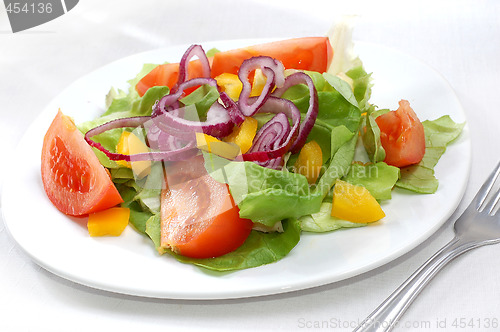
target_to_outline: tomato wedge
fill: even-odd
[[[239,210],[231,196],[227,185],[216,181],[207,173],[204,167],[204,161],[201,155],[188,160],[179,162],[166,168],[168,188],[162,191],[161,198],[161,246],[184,256],[196,258],[204,258],[217,257],[233,251],[243,244],[250,233],[253,224],[250,220],[239,218]]]
[[[377,117],[375,120],[381,131],[381,143],[386,153],[385,162],[390,165],[401,167],[412,165],[421,161],[425,153],[425,140],[424,127],[413,110],[410,106],[409,102],[402,99],[399,103],[399,107],[396,111],[391,111]]]
[[[273,42],[222,52],[216,53],[213,60],[212,67],[211,76],[216,77],[221,74],[226,73],[237,74],[240,67],[243,61],[254,56],[269,56],[282,62],[286,69],[297,69],[321,72],[321,73],[326,71],[333,57],[333,50],[327,37],[303,37]]]
[[[76,127],[72,120],[59,111],[53,121],[44,137],[41,159],[41,172],[43,185],[49,199],[63,213],[74,216],[80,216],[106,209],[123,202],[122,198],[112,182],[108,171],[101,164],[89,145],[85,141],[83,135]]]
[[[135,89],[141,97],[145,94],[148,89],[154,86],[167,86],[171,89],[177,82],[179,71],[179,63],[170,63],[159,65],[141,79],[136,85]],[[203,70],[200,60],[192,60],[188,66],[188,79],[199,77],[203,77]],[[186,91],[187,95],[196,88],[192,88]],[[209,58],[210,64],[213,58]]]

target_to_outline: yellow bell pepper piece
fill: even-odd
[[[319,176],[323,162],[322,150],[318,143],[313,140],[305,144],[300,151],[299,156],[295,164],[295,172],[304,175],[307,179],[309,184],[314,184]]]
[[[254,73],[254,78],[250,95],[251,97],[256,96],[260,96],[265,85],[267,81],[267,79],[260,69],[256,69]]]
[[[90,214],[88,218],[87,228],[88,228],[89,235],[93,237],[110,235],[108,236],[117,236],[121,235],[121,234],[128,224],[130,215],[130,209],[121,207],[115,207],[109,209],[94,213]]]
[[[331,215],[334,217],[356,223],[368,223],[376,221],[384,217],[385,215],[380,205],[367,189],[361,186],[351,184],[341,180],[337,180],[335,184],[333,195],[332,210]]]
[[[228,73],[224,73],[214,78],[217,82],[217,84],[229,97],[235,101],[238,99],[242,89],[242,83],[237,75]]]
[[[121,136],[117,145],[116,149],[117,153],[129,155],[140,153],[144,153],[149,152],[149,148],[134,134],[128,131],[124,131]],[[151,166],[151,161],[137,161],[132,163],[121,160],[117,162],[118,164],[132,169],[136,177],[140,179],[150,174]]]
[[[235,101],[238,100],[240,94],[242,90],[242,83],[237,74],[224,73],[214,78],[221,89],[221,90],[227,93],[229,97]],[[264,86],[265,86],[267,79],[260,69],[256,69],[254,73],[254,77],[251,90],[250,97],[259,96],[262,92]]]
[[[196,137],[197,145],[198,149],[211,153],[213,153],[225,158],[229,159],[233,159],[240,154],[240,150],[238,146],[229,143],[223,142],[212,136],[202,133],[197,132]]]
[[[247,117],[243,123],[238,127],[235,128],[232,133],[224,138],[224,141],[227,142],[233,143],[240,147],[241,153],[246,153],[251,147],[253,143],[253,140],[256,134],[258,125],[258,121],[251,117]]]

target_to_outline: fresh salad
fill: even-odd
[[[296,246],[303,232],[319,233],[364,226],[380,221],[377,227],[383,227],[384,212],[379,202],[390,199],[395,187],[421,194],[433,194],[439,186],[433,170],[449,143],[459,136],[464,124],[457,124],[446,114],[436,119],[421,121],[404,96],[394,102],[394,110],[382,109],[370,102],[372,82],[360,59],[352,55],[351,32],[341,27],[334,30],[332,36],[297,38],[226,51],[210,50],[205,52],[200,44],[189,47],[178,63],[146,64],[138,75],[130,81],[130,89],[126,91],[112,89],[106,97],[106,111],[93,121],[77,124],[59,111],[44,137],[41,172],[44,187],[49,199],[62,212],[68,215],[87,217],[89,236],[119,236],[128,225],[151,240],[159,255],[168,254],[180,261],[219,271],[245,269],[275,262],[283,258]]]

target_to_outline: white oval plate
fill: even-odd
[[[467,126],[458,141],[451,144],[435,169],[440,185],[435,195],[419,195],[401,191],[395,192],[391,201],[382,204],[387,215],[382,222],[366,227],[323,234],[303,234],[300,242],[287,257],[278,262],[256,268],[228,273],[212,273],[189,264],[183,264],[168,255],[159,257],[150,241],[128,227],[120,237],[90,238],[86,228],[86,218],[71,218],[60,213],[46,197],[40,175],[40,156],[43,137],[59,107],[66,114],[73,116],[77,123],[94,118],[104,111],[104,99],[111,86],[127,89],[126,81],[135,76],[144,63],[178,62],[188,45],[183,45],[134,55],[112,63],[76,81],[51,102],[28,130],[18,146],[17,154],[10,158],[13,167],[3,189],[1,206],[6,226],[15,240],[39,265],[61,277],[98,289],[139,296],[179,299],[217,299],[259,296],[299,290],[330,283],[354,276],[385,264],[407,252],[425,240],[443,224],[456,208],[463,194],[468,178],[470,163],[470,141]],[[373,72],[373,87],[372,102],[382,108],[396,109],[399,99],[408,99],[421,120],[432,119],[448,114],[457,122],[465,122],[465,115],[452,89],[438,73],[414,58],[394,50],[372,44],[357,43],[356,48],[368,72]],[[241,40],[206,43],[204,49],[215,47],[224,50],[259,43],[263,40]]]

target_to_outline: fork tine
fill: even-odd
[[[490,200],[487,204],[484,209],[488,211],[488,214],[493,215],[496,213],[496,207],[498,203],[500,200],[500,188],[495,194],[493,199]]]
[[[476,208],[477,210],[481,210],[484,203],[494,184],[500,173],[500,162],[499,162],[496,167],[482,186],[476,195],[475,199],[477,202]],[[494,200],[498,202],[498,199]]]

